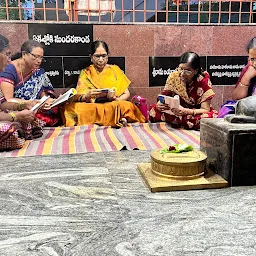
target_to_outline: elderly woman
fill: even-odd
[[[0,151],[4,150],[8,150],[21,148],[24,144],[26,139],[32,139],[36,137],[40,137],[42,134],[42,125],[39,120],[36,119],[33,112],[29,110],[33,105],[31,102],[21,102],[17,103],[11,102],[7,102],[1,90],[0,91],[0,147]],[[2,72],[5,67],[10,60],[11,52],[9,46],[9,40],[1,34],[0,37],[0,72]]]
[[[9,40],[4,36],[0,34],[0,72],[4,69],[7,64],[11,61],[11,51],[9,45]]]
[[[55,97],[54,94],[54,89],[49,79],[43,69],[40,68],[43,58],[44,52],[43,47],[38,41],[28,40],[23,44],[21,48],[21,52],[15,55],[15,60],[10,63],[0,75],[0,79],[2,79],[1,86],[4,96],[8,101],[22,102],[31,101],[36,105],[37,101],[45,95],[49,95],[50,97],[45,106],[45,109],[49,108]],[[44,121],[47,126],[54,126],[59,122],[58,109],[56,108],[54,109],[42,111],[36,114],[36,117]]]
[[[63,114],[64,118],[64,123],[66,126],[83,125],[96,124],[104,126],[121,127],[127,123],[138,122],[145,122],[145,118],[137,107],[132,103],[126,100],[130,97],[129,89],[130,81],[118,66],[107,64],[109,51],[107,44],[102,41],[95,41],[92,45],[89,54],[93,64],[81,71],[78,82],[77,89],[78,94],[73,97],[72,103],[65,105]],[[106,93],[99,89],[112,89],[113,87],[115,94],[104,100],[104,96],[106,96]]]
[[[170,110],[170,106],[159,101],[154,105],[153,105],[149,113],[151,122],[155,122],[164,121],[171,124],[173,127],[198,130],[200,127],[200,122],[201,118],[206,117],[208,118],[217,117],[217,111],[214,110],[211,105],[211,100],[215,95],[212,89],[210,78],[208,73],[202,71],[200,63],[200,58],[195,52],[185,52],[180,59],[180,63],[176,71],[171,73],[168,78],[162,95],[172,96],[179,95],[180,101],[180,107],[171,109],[173,114],[165,113],[166,110]]]
[[[232,100],[227,101],[220,109],[218,117],[222,118],[223,117],[228,114],[234,114],[235,112],[235,107],[237,100],[239,100],[247,97],[250,96],[256,95],[256,36],[249,41],[249,42],[246,48],[247,51],[249,56],[247,65],[244,67],[241,73],[234,90],[232,93]]]

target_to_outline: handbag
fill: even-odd
[[[145,118],[146,120],[147,123],[149,119],[149,108],[151,104],[149,100],[146,98],[142,97],[138,95],[135,95],[131,100],[131,102],[137,106],[138,107]]]

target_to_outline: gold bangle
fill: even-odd
[[[16,121],[17,117],[16,119],[16,116],[14,112],[9,112],[9,114],[12,118],[12,122]]]
[[[196,110],[194,108],[193,110],[193,116],[197,115],[196,114]]]
[[[249,85],[241,84],[243,83],[239,82],[239,86],[243,87],[247,87],[248,89]]]

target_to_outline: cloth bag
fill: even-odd
[[[136,95],[131,99],[131,102],[135,104],[138,107],[145,118],[146,120],[147,123],[149,119],[149,108],[151,104],[149,100],[146,98]]]

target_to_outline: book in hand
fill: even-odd
[[[180,100],[179,95],[176,95],[173,97],[168,96],[164,95],[158,95],[158,97],[159,101],[163,104],[167,104],[170,108],[169,110],[162,111],[171,115],[175,115],[174,114],[171,110],[173,108],[177,108],[177,110],[180,106]]]
[[[32,111],[37,112],[39,108],[41,108],[50,97],[51,96],[43,96],[40,100],[40,102],[39,102],[32,107],[31,110]]]
[[[76,90],[73,88],[72,88],[65,93],[61,95],[56,99],[55,99],[50,107],[51,108],[52,108],[62,103],[67,101],[70,98],[76,94]],[[50,97],[51,96],[43,96],[38,103],[31,108],[32,111],[37,112],[46,102]]]
[[[115,96],[116,89],[114,88],[106,88],[102,89],[98,89],[96,90],[102,93],[101,96],[102,97],[96,97],[95,102],[96,103],[102,103],[107,102],[112,98]]]
[[[69,89],[68,91],[61,95],[56,99],[54,101],[51,106],[51,108],[52,108],[58,105],[67,101],[68,100],[76,94],[77,94],[77,91],[73,88]]]

